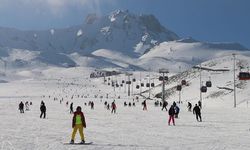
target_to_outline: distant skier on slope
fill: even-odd
[[[169,112],[168,110],[169,116],[168,125],[170,125],[172,119],[173,125],[175,125],[174,114],[175,116],[175,107],[172,105],[169,110]]]
[[[173,108],[175,108],[175,118],[179,118],[178,117],[180,111],[180,109],[177,105]]]
[[[146,101],[145,99],[142,103],[143,107],[143,110],[147,110],[147,106]]]
[[[111,105],[111,113],[116,113],[116,110],[117,108],[114,100]]]
[[[22,101],[19,103],[19,107],[20,113],[24,113],[24,105]]]
[[[75,136],[78,129],[79,131],[79,132],[81,139],[81,144],[84,144],[85,143],[85,139],[83,131],[83,128],[86,128],[85,116],[84,115],[82,111],[81,112],[81,108],[79,105],[76,109],[76,113],[75,111],[74,114],[72,121],[72,126],[73,130],[70,143],[73,144],[75,139]]]
[[[74,113],[73,108],[73,101],[70,105],[70,114],[73,114]]]
[[[192,109],[192,105],[189,101],[188,103],[188,107],[187,105],[188,111],[190,111],[191,113]]]
[[[198,105],[200,108],[201,110],[202,108],[202,102],[200,101],[198,101]]]
[[[196,114],[196,118],[198,122],[199,121],[202,122],[201,113],[200,107],[196,104],[194,108],[193,109],[193,114]]]
[[[40,110],[41,112],[40,117],[41,119],[43,115],[43,118],[46,118],[46,107],[44,101],[43,103],[41,103]]]
[[[164,101],[162,107],[162,111],[165,109],[167,112],[167,108],[168,102],[166,101]]]

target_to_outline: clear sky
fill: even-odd
[[[128,10],[134,13],[154,14],[159,19],[162,24],[182,37],[188,37],[190,36],[198,40],[204,41],[223,42],[238,42],[244,45],[245,47],[250,48],[250,0],[0,0],[0,26],[5,27],[11,27],[28,30],[38,29],[61,28],[73,25],[81,24],[88,13],[96,13],[101,15],[105,15],[114,10],[119,9]]]

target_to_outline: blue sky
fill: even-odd
[[[204,41],[223,42],[238,42],[250,49],[250,0],[0,0],[0,26],[7,27],[12,27],[27,30],[39,29],[60,28],[67,27],[74,25],[81,24],[88,13],[96,13],[102,15],[104,15],[114,10],[119,9],[128,10],[131,12],[141,14],[141,13],[150,14],[154,14],[159,19],[162,24],[182,37],[186,37],[190,36],[198,40]]]

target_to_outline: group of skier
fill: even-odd
[[[46,118],[46,107],[44,102],[42,101],[41,100],[40,111],[41,111],[40,118]],[[19,109],[20,113],[24,113],[24,103],[21,101],[18,106],[19,106]],[[27,100],[25,103],[26,111],[30,110],[29,109],[29,106],[32,105],[32,102],[29,103]]]

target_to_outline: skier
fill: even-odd
[[[46,116],[46,107],[44,101],[42,104],[41,102],[40,111],[41,111],[40,118],[42,118],[42,115],[44,119]]]
[[[202,109],[202,105],[201,101],[198,101],[198,105],[200,108],[201,109]]]
[[[124,107],[128,106],[127,105],[126,100],[124,103]]]
[[[145,99],[142,103],[143,107],[143,110],[147,110],[147,106],[146,101]]]
[[[75,113],[73,111],[73,101],[70,105],[70,114],[71,114]]]
[[[169,112],[168,110],[169,116],[168,125],[170,125],[172,119],[172,121],[174,126],[175,126],[175,122],[174,118],[175,112],[174,106],[172,105],[169,110]]]
[[[91,109],[94,109],[94,102],[92,100],[91,105]]]
[[[196,104],[194,108],[193,109],[193,114],[196,114],[196,117],[197,121],[202,122],[201,113],[200,107]]]
[[[29,102],[27,101],[26,100],[25,105],[26,111],[30,110],[29,109]]]
[[[111,110],[112,108],[111,113],[116,113],[116,105],[114,100],[111,105]]]
[[[177,105],[173,108],[175,108],[175,118],[178,118],[179,113],[180,109]]]
[[[110,104],[107,104],[107,110],[110,110]]]
[[[191,111],[192,109],[192,105],[189,101],[188,104],[188,111],[192,112]]]
[[[76,109],[76,113],[75,111],[74,114],[72,121],[72,126],[73,130],[70,143],[73,144],[75,139],[75,136],[78,129],[80,134],[81,140],[81,144],[84,144],[85,143],[85,139],[83,131],[83,128],[86,128],[86,124],[84,115],[82,111],[81,112],[81,108],[79,105]]]
[[[24,105],[22,101],[19,103],[19,107],[20,113],[24,113]]]
[[[176,102],[174,100],[173,104],[174,108],[176,106]]]
[[[164,108],[167,112],[167,108],[168,102],[166,101],[163,102],[162,110],[162,112]]]

